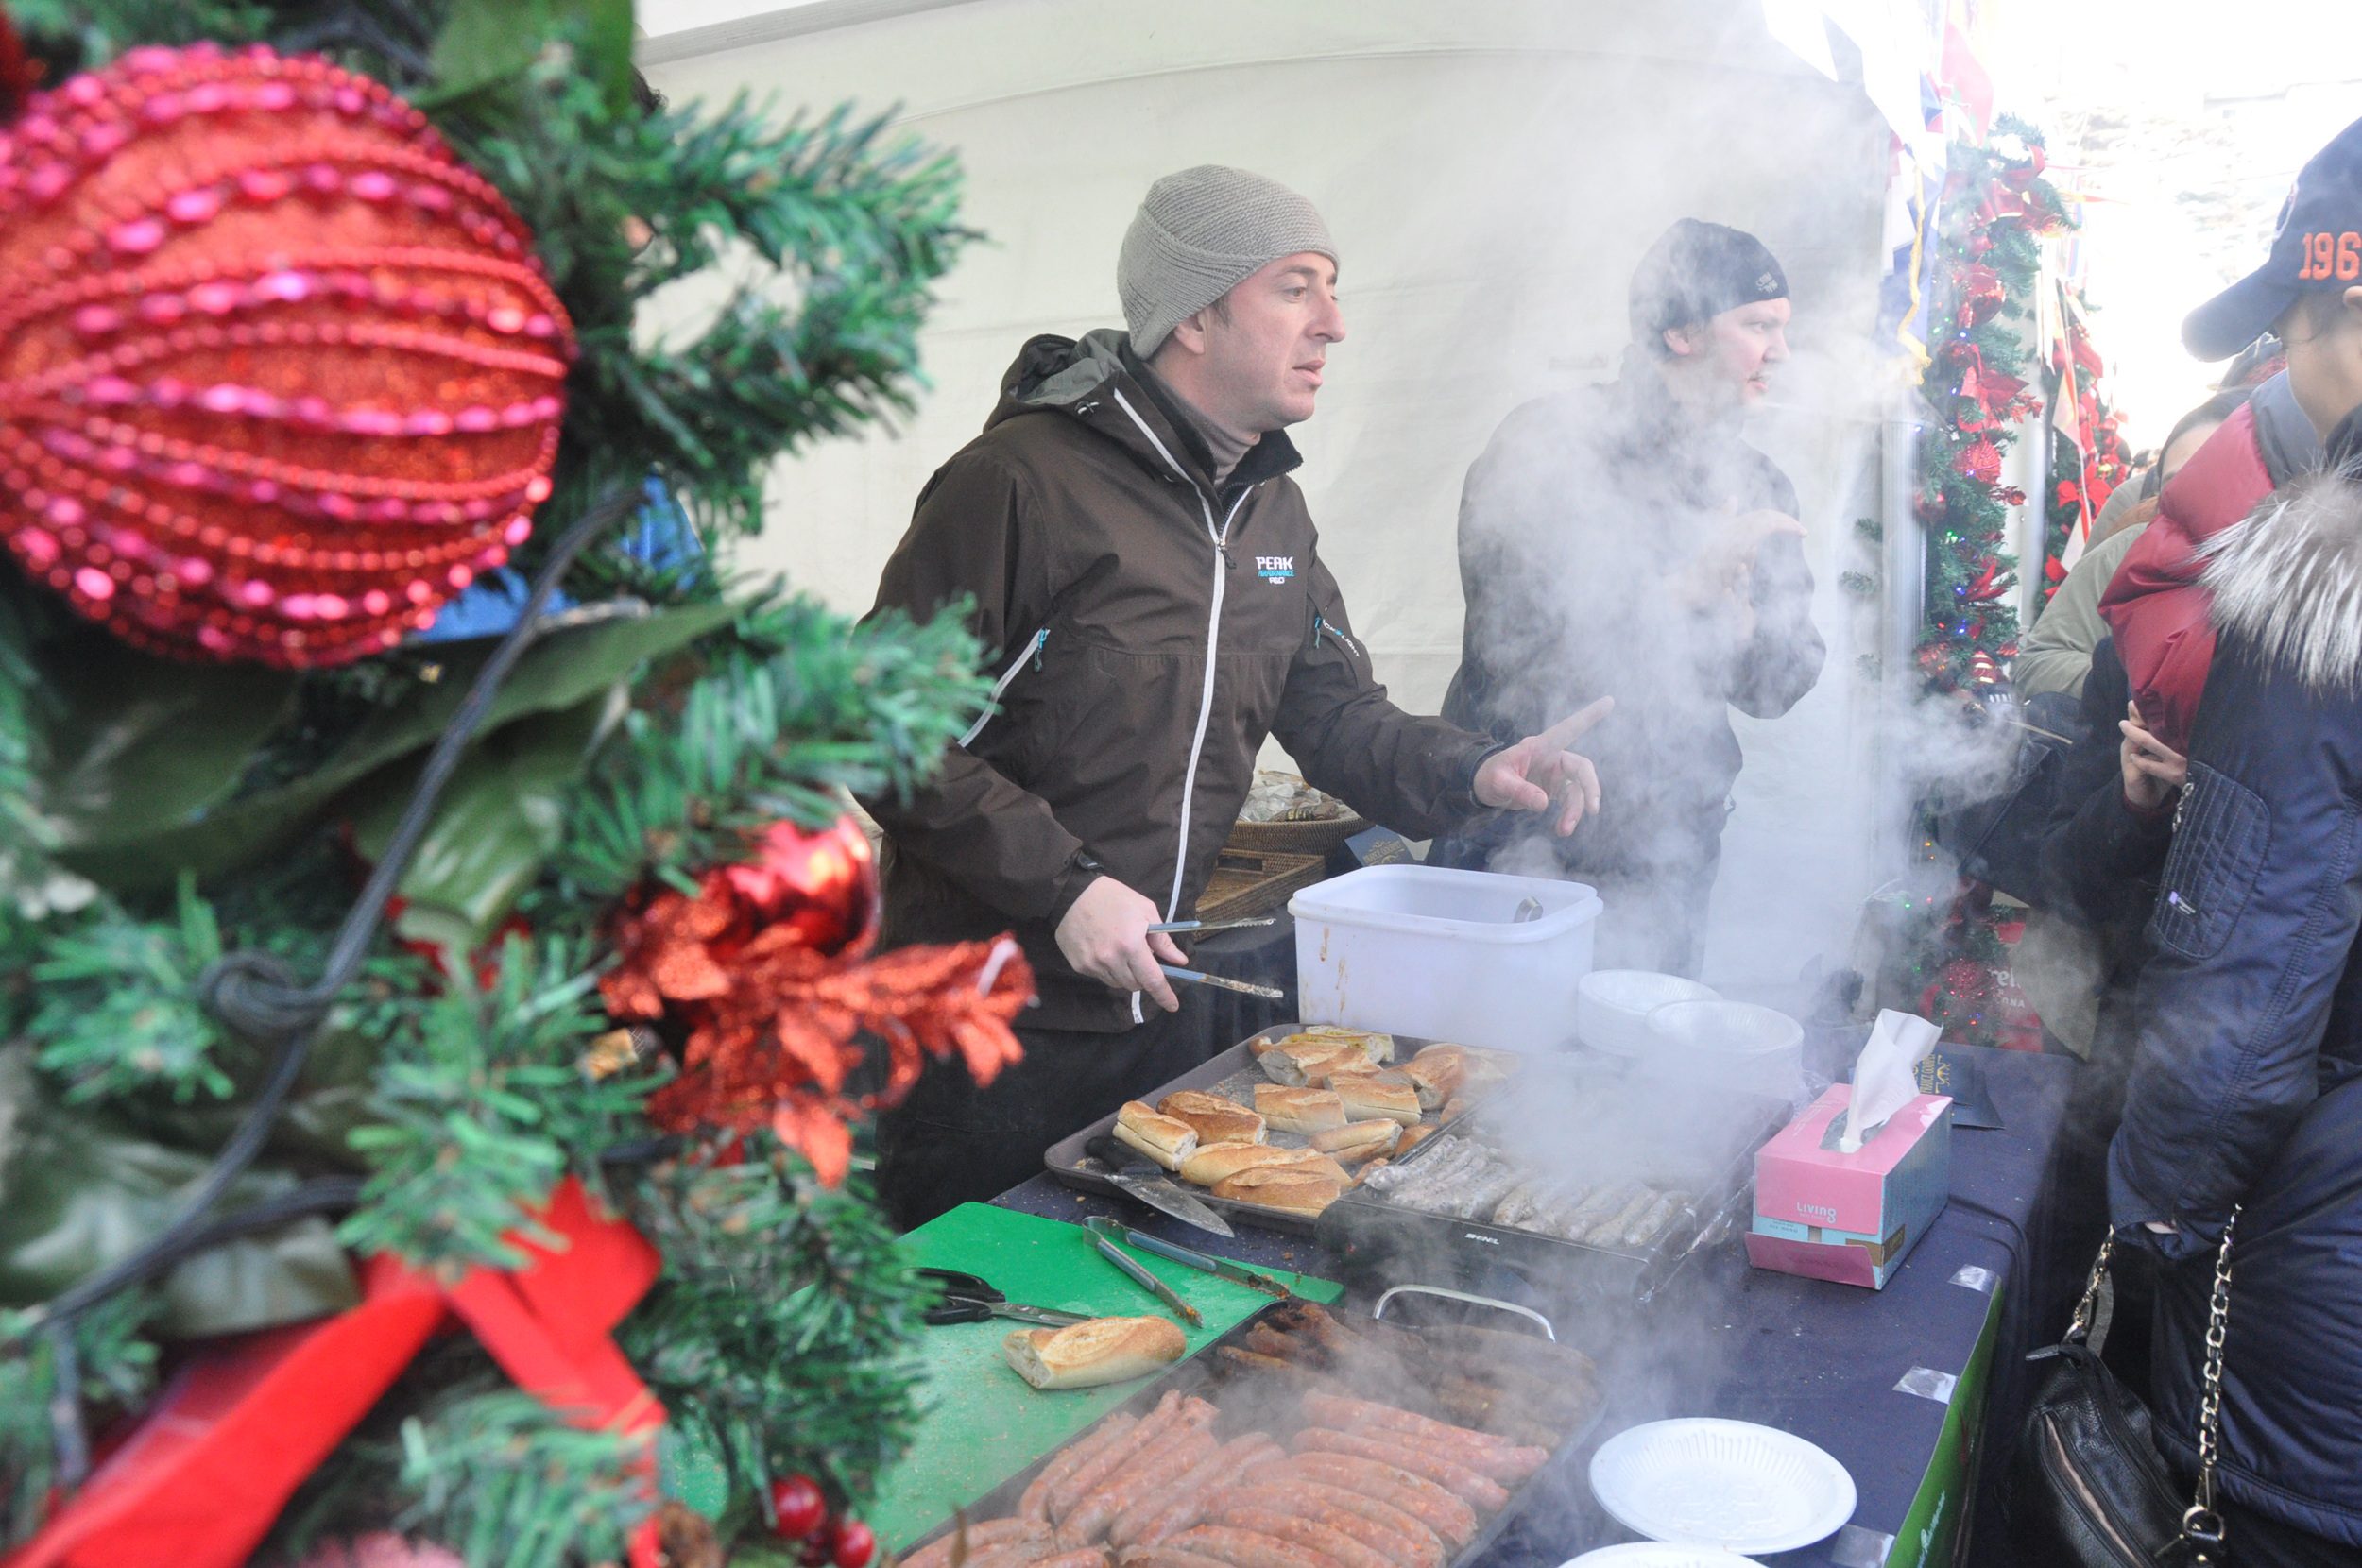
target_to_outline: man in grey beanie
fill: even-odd
[[[1511,744],[1400,711],[1377,682],[1319,552],[1284,427],[1309,418],[1344,324],[1336,298],[1337,248],[1317,211],[1298,194],[1258,175],[1208,164],[1159,179],[1138,211],[1121,247],[1117,281],[1129,330],[1035,338],[1020,349],[984,430],[934,473],[883,573],[877,606],[926,616],[963,601],[991,663],[996,702],[923,789],[864,800],[884,829],[884,939],[889,943],[972,940],[1013,929],[1037,972],[1041,1003],[1020,1033],[1027,1058],[980,1091],[954,1071],[933,1071],[880,1124],[881,1186],[897,1221],[913,1225],[964,1200],[987,1198],[1037,1170],[1043,1147],[1197,1064],[1162,966],[1185,956],[1155,924],[1188,919],[1244,800],[1264,737],[1276,735],[1311,781],[1378,822],[1427,838],[1483,807],[1546,812],[1562,834],[1600,803],[1596,773],[1567,747],[1604,705]]]

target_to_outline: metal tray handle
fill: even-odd
[[[1556,1337],[1549,1320],[1532,1308],[1495,1298],[1446,1287],[1422,1285],[1400,1285],[1389,1288],[1380,1295],[1372,1311],[1373,1320],[1384,1321],[1387,1306],[1395,1297],[1407,1294],[1434,1296],[1518,1315],[1539,1326],[1543,1337],[1551,1342],[1556,1343]]]

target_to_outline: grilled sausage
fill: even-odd
[[[1039,1560],[1033,1568],[1106,1568],[1109,1560],[1105,1553],[1095,1547],[1067,1551]]]
[[[1240,1499],[1234,1495],[1219,1502],[1213,1518],[1219,1523],[1245,1528],[1313,1550],[1339,1568],[1397,1568],[1392,1559],[1325,1523],[1292,1510]]]
[[[1385,1502],[1414,1518],[1458,1549],[1475,1536],[1477,1524],[1473,1511],[1464,1501],[1432,1481],[1390,1464],[1354,1456],[1318,1451],[1295,1453],[1280,1473],[1283,1476],[1319,1481]]]
[[[1227,1484],[1269,1440],[1256,1432],[1221,1445],[1163,1485],[1121,1508],[1107,1530],[1107,1540],[1119,1549],[1154,1542],[1196,1522],[1197,1510],[1211,1492]],[[1167,1520],[1161,1534],[1152,1534],[1152,1525]]]
[[[1121,1568],[1230,1568],[1224,1560],[1167,1546],[1139,1546],[1123,1552],[1119,1559]]]
[[[969,1553],[961,1568],[1021,1568],[1060,1553],[1062,1549],[1049,1534],[1036,1534]]]
[[[1316,1519],[1381,1552],[1405,1568],[1440,1568],[1447,1554],[1438,1534],[1408,1514],[1378,1499],[1311,1480],[1289,1479],[1257,1483],[1238,1489],[1231,1496],[1273,1503]]]
[[[1048,1491],[1048,1516],[1059,1522],[1103,1482],[1157,1435],[1177,1413],[1181,1397],[1176,1390],[1169,1390],[1154,1408],[1128,1430],[1103,1446]]]
[[[1147,1544],[1168,1542],[1202,1521],[1212,1502],[1249,1470],[1286,1461],[1286,1452],[1277,1442],[1260,1432],[1249,1433],[1226,1446],[1231,1457],[1191,1494],[1178,1499],[1157,1513],[1136,1536],[1138,1543]]]
[[[1548,1450],[1516,1445],[1506,1438],[1443,1422],[1386,1405],[1337,1395],[1309,1393],[1303,1406],[1309,1418],[1336,1430],[1357,1430],[1380,1441],[1398,1441],[1400,1446],[1433,1445],[1436,1451],[1505,1486],[1519,1483],[1548,1461]]]
[[[1071,1551],[1099,1540],[1126,1507],[1160,1491],[1177,1474],[1185,1472],[1216,1450],[1216,1440],[1185,1412],[1166,1434],[1147,1444],[1061,1521],[1055,1536],[1061,1546]]]
[[[1199,1525],[1172,1539],[1172,1546],[1216,1558],[1235,1568],[1332,1568],[1328,1559],[1306,1548],[1257,1532],[1227,1525]]]
[[[1350,1455],[1389,1464],[1439,1484],[1472,1506],[1495,1512],[1507,1504],[1508,1494],[1498,1483],[1457,1461],[1421,1449],[1323,1428],[1314,1428],[1299,1433],[1295,1440],[1298,1451],[1308,1450]]]
[[[1023,1539],[1042,1537],[1050,1532],[1045,1522],[1021,1516],[967,1524],[965,1530],[966,1555],[969,1559],[987,1549]],[[963,1539],[963,1530],[956,1525],[900,1560],[900,1568],[948,1568],[957,1542]]]
[[[1018,1518],[1048,1521],[1051,1496],[1079,1467],[1138,1425],[1138,1417],[1118,1413],[1056,1455],[1026,1488],[1019,1504]]]

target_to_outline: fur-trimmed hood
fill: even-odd
[[[2308,476],[2268,497],[2243,523],[2219,533],[2200,545],[2201,583],[2211,597],[2211,618],[2218,630],[2247,644],[2268,663],[2296,674],[2308,689],[2320,692],[2362,687],[2362,466],[2351,463]]]

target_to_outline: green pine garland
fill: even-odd
[[[629,7],[619,0],[9,0],[53,82],[139,43],[259,41],[322,52],[406,94],[523,215],[580,334],[563,440],[537,545],[607,494],[656,478],[680,501],[703,551],[661,567],[605,543],[576,561],[563,586],[605,616],[545,638],[512,675],[402,883],[402,934],[442,939],[431,961],[382,932],[363,978],[337,1005],[264,1163],[279,1178],[359,1177],[343,1241],[441,1271],[511,1263],[530,1208],[571,1173],[635,1218],[663,1253],[662,1280],[618,1335],[684,1439],[710,1447],[728,1477],[725,1538],[758,1535],[764,1480],[804,1471],[852,1508],[911,1429],[917,1301],[881,1221],[856,1192],[830,1193],[767,1134],[647,1167],[641,1103],[661,1076],[587,1071],[609,909],[629,892],[740,857],[747,832],[785,816],[812,826],[839,812],[845,789],[907,789],[981,709],[986,687],[956,610],[923,627],[891,616],[861,626],[732,571],[728,545],[762,523],[764,477],[779,455],[912,404],[930,292],[967,242],[953,161],[847,111],[779,120],[748,105],[671,109],[632,89]],[[60,1099],[117,1115],[183,1158],[215,1150],[265,1065],[193,1002],[195,980],[224,950],[265,949],[307,977],[433,741],[484,650],[413,647],[343,670],[297,673],[163,664],[113,644],[0,571],[0,1067],[23,1059]],[[519,1568],[612,1560],[644,1504],[619,1442],[564,1425],[464,1345],[420,1362],[290,1510],[264,1560],[294,1555],[317,1533],[385,1524]],[[27,1537],[52,1507],[54,1346],[35,1302],[0,1300],[0,1550]],[[175,1323],[147,1291],[108,1301],[72,1324],[86,1415],[135,1407]],[[636,342],[634,320],[657,291],[708,270],[727,248],[762,264],[693,335]],[[8,1108],[0,1105],[0,1257],[34,1239],[9,1228]]]
[[[2060,196],[2042,176],[2042,136],[2025,122],[2002,115],[1990,142],[1954,142],[1937,230],[1936,296],[1930,317],[1947,328],[1933,335],[1922,389],[1935,418],[1921,446],[1916,510],[1928,537],[1925,624],[1916,656],[1924,677],[1939,690],[1970,690],[1994,685],[2015,648],[2019,623],[2010,598],[2016,560],[2008,546],[2010,515],[2027,497],[2000,482],[2003,459],[2017,438],[2008,426],[2038,406],[2025,387],[2029,357],[2022,328],[2040,272],[2040,240],[2070,222]]]

